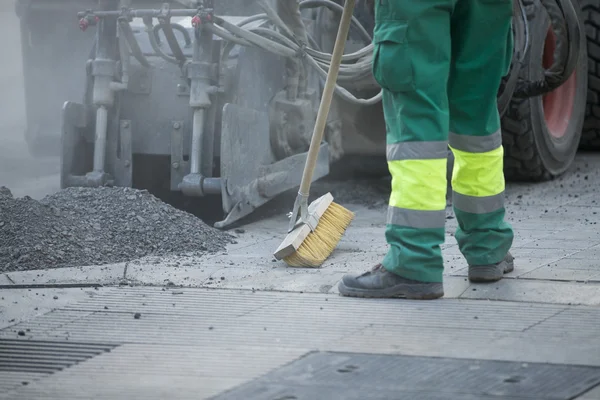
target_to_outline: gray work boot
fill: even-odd
[[[509,251],[502,261],[496,264],[477,266],[469,266],[468,273],[469,280],[473,282],[493,282],[501,280],[504,274],[514,271],[514,258]]]
[[[338,288],[341,295],[345,296],[369,298],[386,298],[427,299],[434,299],[443,297],[444,293],[442,283],[433,283],[416,281],[404,278],[388,271],[379,263],[371,270],[359,275],[345,275],[339,283]]]

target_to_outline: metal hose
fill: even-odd
[[[559,87],[567,81],[574,71],[579,61],[579,57],[581,49],[581,39],[584,35],[577,13],[571,0],[540,0],[541,4],[546,10],[551,22],[551,27],[556,39],[556,45],[552,65],[544,71],[544,79],[536,81],[526,81],[522,80],[518,83],[514,93],[514,97],[523,98],[538,96],[548,93]]]
[[[531,82],[522,80],[518,76],[529,47],[529,29],[527,17],[521,0],[514,0],[516,4],[514,8],[513,29],[515,47],[509,75],[503,82],[498,95],[501,108],[505,109],[513,97],[528,97],[544,94],[562,85],[572,74],[579,60],[581,38],[583,34],[572,0],[539,0],[543,7],[547,10],[557,42],[553,65],[545,71],[544,80]],[[212,23],[204,23],[205,29],[227,41],[222,56],[223,60],[227,58],[235,45],[256,47],[280,56],[291,59],[301,58],[316,71],[321,77],[325,78],[330,67],[331,54],[322,51],[311,37],[285,24],[283,18],[265,1],[261,0],[259,4],[265,13],[248,17],[235,25],[225,19],[215,16]],[[343,56],[339,74],[339,83],[343,84],[357,81],[371,74],[373,49],[372,38],[356,17],[352,17],[352,25],[368,45],[357,51]],[[345,100],[360,105],[371,105],[380,101],[382,96],[381,90],[375,97],[366,99],[358,98],[338,84],[334,91]],[[302,0],[298,6],[299,11],[322,6],[341,14],[344,8],[331,0]],[[175,64],[180,64],[181,60],[166,55],[160,48],[154,28],[151,23],[146,25],[152,48],[161,57]],[[174,10],[171,15],[186,15],[185,10]],[[145,10],[146,14],[152,10]],[[253,27],[246,27],[252,23]]]

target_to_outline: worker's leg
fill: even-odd
[[[513,230],[505,220],[504,195],[505,183],[503,171],[503,152],[500,119],[497,108],[497,94],[501,79],[507,72],[512,54],[512,36],[509,37],[512,11],[512,0],[458,0],[452,18],[452,54],[453,60],[448,87],[450,111],[450,126],[449,143],[455,157],[452,182],[454,208],[459,225],[456,236],[460,249],[470,266],[492,266],[500,263],[507,255],[513,240]],[[501,271],[492,280],[502,278]]]
[[[450,22],[451,2],[444,0],[417,1],[413,0],[376,0],[375,17],[373,75],[384,90],[383,104],[387,131],[387,158],[392,180],[392,190],[387,218],[386,238],[390,248],[382,263],[383,267],[358,277],[345,276],[340,285],[340,294],[362,296],[411,296],[420,291],[423,297],[438,297],[443,295],[442,285],[443,263],[440,247],[444,240],[444,230],[447,182],[446,173],[449,120],[447,93],[447,83],[450,59]],[[410,284],[415,284],[413,293],[408,293]]]

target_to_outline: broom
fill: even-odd
[[[355,0],[346,0],[333,51],[331,62],[318,112],[299,191],[294,205],[287,236],[274,254],[276,259],[285,261],[288,265],[296,267],[319,267],[331,254],[341,239],[354,217],[353,213],[340,205],[333,202],[333,196],[329,192],[308,205],[308,200],[310,187],[331,104],[354,9]],[[299,212],[301,218],[296,222]]]

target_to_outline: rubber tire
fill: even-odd
[[[572,115],[565,134],[560,140],[552,138],[546,124],[541,96],[524,99],[513,99],[508,110],[502,119],[503,146],[505,151],[504,162],[505,177],[509,181],[527,181],[532,182],[549,180],[562,174],[570,167],[578,149],[585,115],[585,107],[587,95],[587,53],[585,43],[585,36],[582,36],[582,50],[580,54],[580,61],[576,70],[577,76],[577,84]],[[543,68],[541,63],[545,40],[549,27],[549,18],[538,1],[526,2],[526,8],[530,23],[530,48],[526,58],[525,65],[520,72],[520,77],[527,80],[539,80],[543,75]],[[584,15],[579,11],[581,22]],[[579,1],[574,1],[576,8]]]
[[[581,1],[584,17],[585,30],[587,37],[588,61],[588,91],[585,121],[581,139],[580,148],[588,150],[596,150],[600,149],[600,2],[596,0],[585,0]]]

